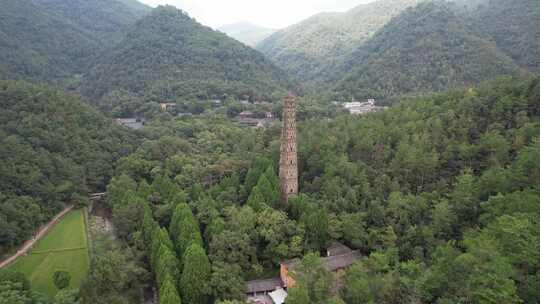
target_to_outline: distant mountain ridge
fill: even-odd
[[[239,41],[249,46],[254,47],[259,43],[277,31],[276,30],[262,27],[246,22],[240,22],[219,27],[218,30]]]
[[[86,30],[97,34],[102,37],[106,35],[115,33],[127,26],[132,24],[145,14],[151,11],[151,8],[135,0],[94,0],[90,1],[84,0],[31,0],[36,4],[47,9],[49,11],[56,13],[70,22],[77,25]]]
[[[290,83],[287,74],[276,67],[260,53],[225,35],[200,24],[183,12],[172,6],[160,6],[139,20],[124,36],[120,41],[112,46],[89,72],[82,82],[82,92],[94,100],[106,100],[108,95],[120,92],[124,95],[161,100],[174,100],[181,97],[198,99],[221,98],[223,95],[264,99],[278,91],[285,92]]]
[[[151,8],[134,0],[17,0],[0,0],[0,79],[25,80],[34,83],[49,83],[79,93],[109,111],[114,108],[113,104],[124,102],[131,108],[145,105],[148,101],[175,100],[179,98],[198,99],[233,97],[247,99],[269,99],[274,93],[287,91],[291,83],[287,74],[257,51],[225,35],[200,24],[181,11],[171,6]]]
[[[75,74],[82,74],[93,58],[98,55],[105,45],[111,43],[116,35],[145,14],[149,8],[141,4],[136,5],[134,0],[95,0],[91,1],[75,0],[68,1],[60,0],[0,0],[0,78],[7,79],[22,79],[34,82],[44,82],[62,85]],[[129,6],[124,3],[133,2]]]
[[[344,13],[322,13],[314,16],[304,21],[277,32],[260,43],[257,48],[287,71],[305,81],[316,85],[320,83],[320,74],[342,60],[360,44],[366,41],[389,21],[407,8],[418,4],[422,0],[379,0],[374,2],[356,7]]]
[[[458,15],[453,5],[443,2],[427,2],[406,11],[392,20],[370,40],[356,50],[337,70],[341,78],[335,90],[343,95],[351,95],[358,98],[373,97],[383,98],[396,95],[444,90],[450,88],[468,86],[496,76],[517,73],[520,69],[512,59],[499,50],[493,42],[477,36],[475,30],[467,26],[465,17]]]
[[[498,48],[507,54],[517,62],[521,67],[537,73],[540,72],[540,1],[534,0],[506,1],[508,0],[484,0],[483,4],[478,6],[478,10],[474,11],[471,17],[472,21],[472,27],[478,30],[480,35],[495,42]]]
[[[427,0],[423,1],[401,0],[381,0],[359,6],[345,13],[320,13],[298,24],[277,32],[259,44],[258,48],[281,67],[302,81],[307,89],[318,93],[333,92],[336,98],[386,97],[466,86],[501,75],[540,71],[540,1],[524,0],[517,3],[505,0]]]
[[[0,0],[0,79],[12,79],[51,84],[81,93],[110,112],[119,104],[154,106],[158,101],[196,100],[233,97],[239,99],[270,100],[292,88],[305,91],[295,85],[301,82],[308,90],[319,94],[328,92],[340,98],[386,97],[470,85],[499,75],[540,71],[540,0],[523,0],[515,3],[505,0],[380,0],[359,6],[345,13],[321,13],[300,23],[274,33],[257,46],[267,57],[246,45],[255,43],[256,36],[267,30],[250,24],[236,24],[220,28],[244,43],[198,23],[180,10],[169,6],[153,9],[134,0]]]

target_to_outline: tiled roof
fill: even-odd
[[[361,253],[358,251],[349,251],[348,253],[326,257],[321,258],[323,264],[326,269],[331,272],[339,270],[347,267],[351,265],[361,258]],[[294,259],[283,262],[284,265],[290,270],[300,263],[300,259]]]
[[[280,278],[273,278],[275,279],[259,280],[258,280],[246,282],[246,293],[251,293],[270,292],[275,290],[279,287],[283,287],[283,283]]]
[[[345,245],[338,242],[333,242],[329,248],[327,249],[328,255],[329,256],[335,256],[339,255],[348,254],[352,252],[352,250],[348,247]]]
[[[347,267],[351,265],[361,258],[361,253],[357,251],[351,251],[350,253],[322,258],[325,268],[329,271],[333,272]]]

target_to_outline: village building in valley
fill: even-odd
[[[382,111],[387,109],[386,107],[376,106],[376,102],[375,99],[369,99],[365,102],[357,102],[353,100],[352,102],[348,102],[343,104],[344,109],[348,111],[350,113],[356,115],[361,115],[374,112]]]
[[[146,122],[146,120],[142,118],[119,118],[115,120],[116,124],[121,126],[135,130],[137,130],[141,129],[145,126]]]
[[[236,120],[239,124],[245,126],[258,129],[262,128],[266,128],[270,126],[276,122],[276,118],[273,112],[269,111],[261,112],[262,113],[257,113],[250,111],[244,111],[237,114]]]

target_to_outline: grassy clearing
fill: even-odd
[[[58,291],[54,285],[52,278],[55,271],[60,270],[68,271],[71,276],[70,288],[77,288],[86,275],[89,267],[89,258],[87,244],[87,238],[85,224],[82,210],[74,210],[68,214],[55,226],[51,229],[43,239],[38,242],[27,256],[18,259],[9,269],[24,273],[30,281],[33,290],[41,292],[53,297]]]

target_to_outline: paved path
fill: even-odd
[[[26,254],[30,250],[34,244],[42,238],[63,216],[73,209],[74,206],[68,206],[62,211],[58,214],[50,221],[47,224],[40,227],[37,232],[32,239],[27,241],[22,245],[18,249],[16,254],[13,255],[0,262],[0,269],[1,269],[9,265],[19,257]]]

